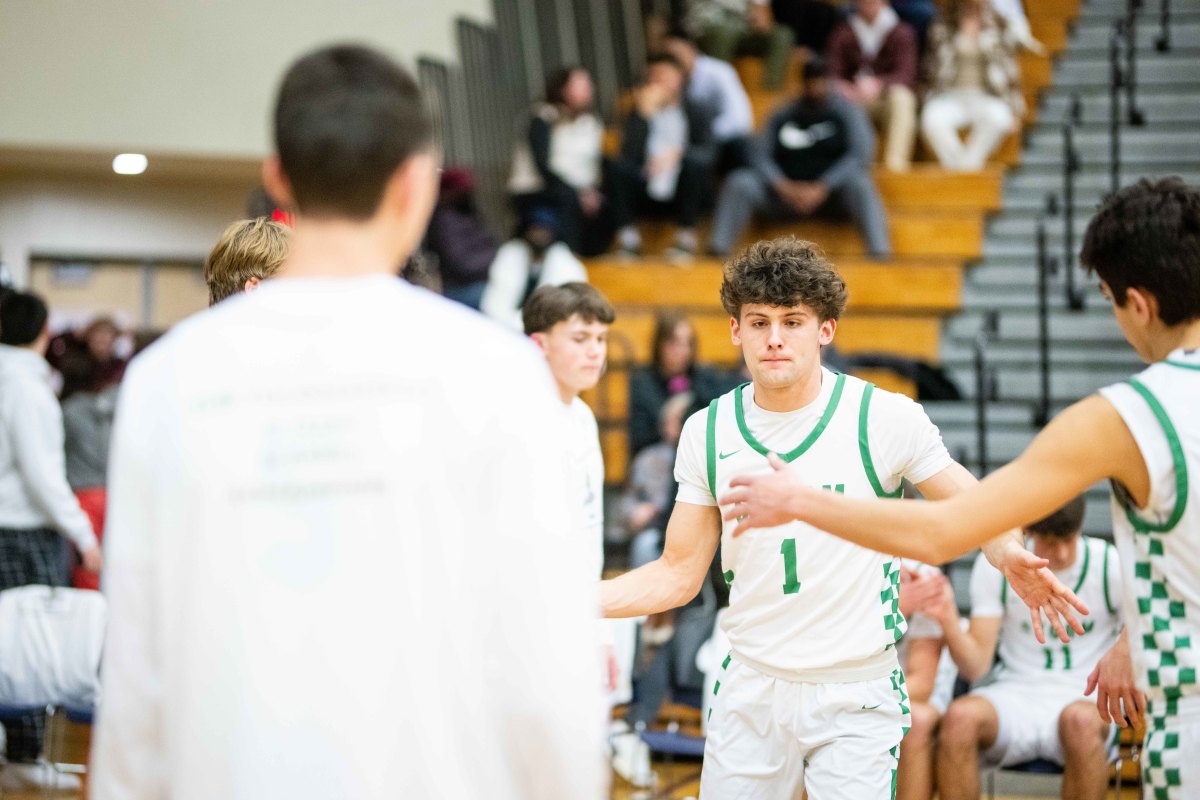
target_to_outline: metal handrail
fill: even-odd
[[[1038,306],[1039,396],[1034,408],[1033,423],[1040,428],[1049,421],[1051,400],[1050,383],[1050,332],[1049,328],[1050,282],[1057,270],[1058,259],[1050,253],[1047,239],[1046,218],[1057,211],[1057,198],[1052,194],[1047,197],[1045,210],[1037,217],[1036,232],[1038,282]]]
[[[1160,8],[1160,32],[1155,41],[1155,47],[1158,52],[1165,53],[1171,51],[1170,22],[1170,0],[1162,0]]]
[[[1068,307],[1075,312],[1085,308],[1085,295],[1077,286],[1075,272],[1075,232],[1074,228],[1075,194],[1075,178],[1083,166],[1074,138],[1075,126],[1082,121],[1082,102],[1079,93],[1072,93],[1067,119],[1063,127],[1063,247],[1062,262],[1065,273],[1065,294]]]
[[[1121,90],[1125,79],[1124,70],[1121,63],[1121,50],[1126,24],[1124,19],[1118,19],[1114,23],[1109,42],[1110,81],[1109,92],[1110,176],[1111,192],[1116,193],[1120,187],[1120,132]]]
[[[1124,86],[1126,93],[1126,99],[1128,124],[1135,127],[1142,127],[1146,121],[1145,115],[1138,106],[1136,98],[1137,84],[1137,18],[1143,4],[1143,0],[1127,0],[1126,24],[1125,29],[1126,43],[1125,54],[1126,62]]]
[[[974,340],[974,364],[976,388],[975,398],[977,445],[977,454],[980,478],[988,473],[989,466],[987,441],[988,437],[987,405],[996,395],[996,377],[994,369],[989,365],[987,351],[990,342],[997,335],[999,327],[999,312],[993,309],[985,312],[982,324]]]

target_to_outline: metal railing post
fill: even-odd
[[[988,362],[987,350],[991,340],[998,332],[999,312],[995,310],[985,312],[983,322],[974,342],[974,364],[976,384],[976,395],[975,399],[976,411],[977,455],[979,467],[979,478],[985,476],[989,470],[988,435],[987,405],[996,395],[996,377]]]
[[[1057,260],[1049,251],[1046,224],[1046,217],[1056,212],[1057,198],[1051,194],[1047,199],[1046,208],[1038,217],[1036,225],[1038,284],[1038,343],[1039,365],[1039,397],[1034,409],[1033,422],[1038,427],[1042,427],[1049,421],[1051,401],[1050,382],[1050,335],[1049,324],[1050,282],[1057,269]]]
[[[1136,97],[1137,83],[1137,18],[1142,6],[1143,0],[1127,0],[1127,12],[1125,33],[1126,37],[1126,66],[1124,78],[1128,123],[1132,126],[1139,127],[1145,124],[1145,115],[1137,105]]]
[[[1162,0],[1160,8],[1160,32],[1155,41],[1155,47],[1158,52],[1163,53],[1171,51],[1170,24],[1170,0]]]
[[[1120,187],[1120,132],[1121,90],[1124,80],[1124,76],[1120,58],[1121,44],[1125,26],[1124,20],[1117,20],[1110,35],[1109,46],[1110,76],[1109,96],[1110,106],[1109,130],[1110,136],[1110,171],[1111,193],[1117,192]]]
[[[1082,105],[1080,95],[1072,94],[1068,117],[1063,127],[1063,220],[1064,242],[1062,260],[1062,265],[1065,271],[1065,291],[1068,307],[1075,311],[1083,310],[1085,304],[1084,293],[1076,286],[1075,265],[1075,178],[1083,166],[1074,139],[1075,127],[1082,119]]]

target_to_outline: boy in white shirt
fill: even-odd
[[[1116,549],[1105,541],[1081,535],[1085,502],[1081,495],[1055,513],[1024,528],[1036,554],[1049,560],[1051,569],[1092,611],[1084,626],[1087,632],[1066,644],[1054,642],[1041,647],[1030,634],[1028,616],[1019,600],[1013,598],[1002,575],[979,556],[971,575],[971,612],[969,628],[963,632],[952,590],[947,588],[940,603],[930,609],[942,626],[950,653],[962,677],[974,683],[990,673],[992,680],[951,703],[942,722],[937,758],[939,794],[947,800],[979,797],[979,756],[992,765],[1010,766],[1041,758],[1064,766],[1062,791],[1065,798],[1102,798],[1107,790],[1107,743],[1111,738],[1110,723],[1101,720],[1094,703],[1083,696],[1090,674],[1121,633],[1121,620],[1117,608],[1121,587]]]
[[[119,402],[113,439],[105,578],[111,611],[93,756],[91,797],[255,800],[302,797],[468,797],[596,800],[603,795],[604,707],[591,627],[597,601],[570,513],[560,444],[565,432],[544,362],[527,342],[502,333],[478,314],[405,283],[394,275],[425,232],[438,181],[433,132],[415,80],[389,58],[362,46],[340,45],[316,50],[292,64],[280,87],[274,116],[276,153],[263,164],[266,189],[298,214],[287,257],[275,278],[181,323],[132,362]]]

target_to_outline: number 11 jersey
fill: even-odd
[[[730,588],[730,606],[722,621],[736,659],[768,675],[801,682],[851,682],[888,676],[896,667],[895,645],[906,628],[898,607],[899,560],[846,542],[802,522],[749,531],[735,539],[730,535],[737,522],[722,523],[722,570]],[[766,453],[776,452],[810,485],[854,497],[899,496],[902,478],[918,484],[953,464],[937,430],[920,406],[903,396],[880,390],[861,380],[823,370],[819,397],[803,408],[788,412],[768,412],[755,404],[752,384],[746,384],[714,400],[707,410],[697,412],[685,423],[676,464],[680,502],[714,506],[734,477],[770,471]]]

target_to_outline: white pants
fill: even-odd
[[[876,800],[893,796],[900,743],[911,722],[902,672],[898,669],[889,677],[853,683],[797,683],[765,675],[730,658],[719,676],[708,722],[700,795],[703,800],[800,800],[806,788],[809,800]]]
[[[977,171],[983,168],[987,159],[1012,130],[1015,120],[1011,107],[1001,99],[978,89],[953,89],[931,96],[926,102],[921,114],[921,130],[926,140],[935,152],[942,165],[948,169],[963,171]],[[968,129],[966,141],[960,139],[959,130]]]

